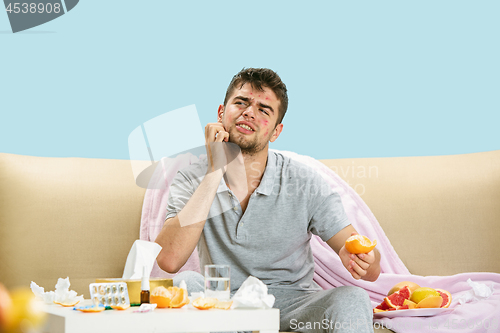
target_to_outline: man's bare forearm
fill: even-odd
[[[184,265],[195,248],[201,235],[204,225],[223,175],[223,171],[219,169],[206,175],[185,206],[175,217],[167,219],[161,231],[155,241],[162,246],[162,250],[158,256],[157,261],[160,268],[170,273],[175,273]]]

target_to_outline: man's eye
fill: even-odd
[[[261,109],[259,110],[267,115],[269,114],[267,110],[263,109]]]

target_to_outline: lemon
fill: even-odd
[[[411,301],[417,304],[424,299],[430,296],[440,296],[439,292],[432,288],[425,287],[421,287],[413,291],[410,298]]]

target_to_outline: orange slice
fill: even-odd
[[[187,292],[185,289],[176,287],[169,287],[168,289],[162,286],[158,286],[151,292],[150,299],[150,303],[156,303],[158,308],[180,308],[189,303],[189,300]]]
[[[111,308],[118,310],[125,310],[129,308],[130,308],[130,304],[125,304],[121,305],[111,305]]]
[[[230,309],[231,305],[232,305],[233,301],[219,301],[215,304],[214,308],[219,309],[227,310]]]
[[[76,301],[68,303],[63,303],[55,301],[52,301],[56,304],[60,305],[64,307],[70,307],[74,306],[80,302],[80,300],[76,300]]]
[[[417,289],[421,287],[417,284],[413,282],[409,281],[402,281],[393,286],[388,293],[387,296],[389,296],[393,293],[399,290],[403,287],[407,285],[411,292],[412,293]]]
[[[451,295],[448,291],[441,289],[436,288],[435,290],[438,292],[443,299],[443,301],[440,307],[443,308],[448,308],[450,305],[452,300],[452,296]]]
[[[194,300],[192,305],[196,308],[201,310],[205,310],[213,308],[217,304],[218,300],[215,298],[202,298],[200,297],[195,300]]]
[[[439,308],[441,305],[443,301],[443,298],[440,296],[428,296],[422,300],[417,304],[417,308]]]
[[[82,312],[101,312],[105,310],[105,307],[101,306],[93,306],[91,307],[87,307],[75,308],[78,310]]]
[[[376,239],[372,242],[368,237],[360,235],[353,235],[346,240],[345,245],[346,250],[351,253],[356,254],[368,253],[369,252],[376,246],[377,243]]]
[[[417,305],[417,304],[408,299],[405,299],[403,303],[403,305],[407,305],[409,309],[415,309]]]

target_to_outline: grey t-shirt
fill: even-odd
[[[231,268],[231,290],[235,292],[249,275],[257,277],[271,288],[288,288],[296,290],[317,290],[318,286],[313,282],[314,266],[313,257],[309,242],[313,233],[325,241],[350,224],[343,208],[339,194],[333,191],[313,169],[276,152],[269,151],[266,168],[260,184],[251,196],[244,214],[238,200],[222,179],[198,243],[201,271],[206,264],[228,264]],[[205,156],[194,164],[178,172],[171,185],[167,208],[166,219],[176,216],[186,204],[203,179],[207,169],[207,161]]]

